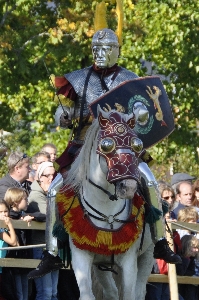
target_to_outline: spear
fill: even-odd
[[[46,69],[48,77],[49,77],[51,84],[54,89],[55,93],[56,94],[60,105],[63,111],[64,115],[64,119],[68,119],[68,114],[65,110],[63,105],[60,99],[59,94],[56,93],[56,88],[52,80],[48,69],[46,64],[44,60],[43,61],[44,65]],[[71,125],[68,126],[69,129],[72,129],[73,127],[72,123]]]

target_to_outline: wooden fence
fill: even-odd
[[[35,259],[26,259],[6,258],[0,258],[0,266],[3,267],[8,267],[27,268],[36,268],[38,265],[40,261],[41,260]],[[45,230],[46,226],[46,223],[44,222],[39,222],[33,221],[31,222],[31,226],[28,226],[28,223],[24,221],[18,220],[12,220],[13,226],[16,229],[41,230]],[[5,225],[4,221],[0,221],[0,228],[4,228],[5,226]]]
[[[177,287],[177,283],[184,284],[199,284],[199,277],[176,276],[175,265],[169,264],[169,275],[151,274],[149,277],[148,282],[156,282],[169,283],[170,286],[171,300],[178,300]],[[24,259],[4,258],[0,258],[0,267],[6,267],[29,268],[36,268],[40,261],[36,259]],[[16,229],[41,230],[45,230],[45,226],[46,226],[45,222],[38,222],[32,221],[30,228],[27,222],[22,221],[18,220],[12,220],[14,228]],[[199,224],[195,224],[180,222],[174,222],[170,224],[170,230],[174,230],[178,228],[186,229],[186,228],[199,233]],[[0,228],[4,227],[5,225],[4,221],[0,221]],[[170,244],[172,243],[172,240],[169,240]],[[166,238],[169,239],[169,234]]]

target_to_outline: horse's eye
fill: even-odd
[[[113,151],[115,148],[115,141],[111,138],[105,138],[101,140],[99,146],[101,151],[105,153],[109,153]]]
[[[138,152],[138,153],[142,151],[143,147],[143,142],[138,138],[132,138],[131,141],[131,147],[133,151]]]

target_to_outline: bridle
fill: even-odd
[[[89,182],[90,183],[97,188],[101,190],[106,194],[108,195],[110,200],[115,201],[113,200],[118,200],[116,193],[113,195],[108,191],[103,188],[95,183],[90,179],[88,180]]]

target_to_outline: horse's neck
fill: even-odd
[[[107,229],[110,229],[110,225],[108,222],[99,220],[101,213],[107,217],[117,215],[117,219],[126,220],[129,215],[129,200],[119,199],[116,201],[111,201],[106,193],[102,190],[96,186],[96,185],[109,192],[111,194],[115,194],[115,189],[114,185],[109,183],[106,179],[106,164],[103,164],[103,160],[100,161],[99,155],[96,154],[97,142],[97,137],[94,141],[90,150],[89,149],[87,154],[84,150],[85,157],[81,157],[84,161],[84,175],[82,176],[82,180],[79,186],[80,188],[79,192],[81,199],[82,204],[86,212],[88,212],[91,220],[95,225],[95,226]],[[114,222],[113,229],[118,229],[121,225],[121,223]],[[94,185],[88,180],[90,179],[95,185]]]
[[[108,169],[103,172],[101,166],[101,162],[100,157],[97,153],[96,155],[96,140],[90,154],[90,163],[87,167],[84,185],[89,185],[88,189],[90,190],[94,187],[91,186],[93,185],[88,182],[90,179],[95,184],[111,192],[114,192],[114,185],[109,183],[106,179],[106,174],[105,174],[108,170]],[[107,169],[107,163],[105,163],[106,167]],[[97,188],[95,187],[93,188],[95,189]]]
[[[102,172],[99,162],[99,157],[94,150],[95,154],[96,155],[91,154],[91,163],[88,170],[87,175],[84,180],[82,185],[84,197],[90,200],[91,198],[92,203],[96,205],[96,207],[100,207],[103,205],[107,205],[111,207],[109,197],[103,190],[107,191],[111,194],[115,194],[115,187],[114,185],[109,183],[106,179],[106,175]]]

